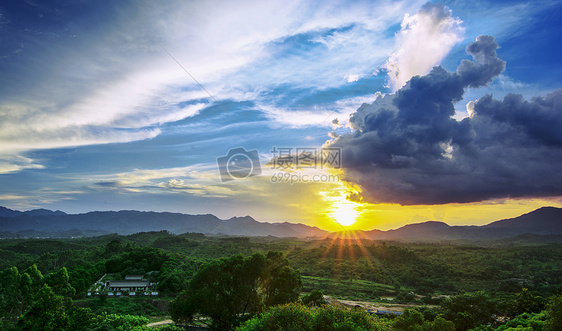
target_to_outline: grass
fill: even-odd
[[[396,293],[394,287],[390,285],[377,283],[365,280],[339,280],[323,277],[301,276],[303,283],[303,292],[309,292],[315,289],[321,291],[321,292],[338,298],[352,300],[380,300],[380,296],[394,296]]]
[[[118,298],[97,297],[93,298],[80,300],[75,300],[75,304],[84,307],[89,307],[94,313],[99,314],[103,312],[106,312],[110,314],[124,314],[143,316],[150,318],[151,317],[163,317],[167,315],[167,313],[157,308],[149,302],[152,301],[144,298],[138,298],[122,297]]]

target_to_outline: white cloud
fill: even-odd
[[[29,198],[26,196],[24,196],[12,194],[0,194],[0,201],[13,200],[23,200]]]
[[[257,106],[271,121],[270,125],[274,127],[283,126],[293,128],[301,128],[313,126],[324,126],[333,128],[337,128],[348,125],[350,115],[356,112],[358,107],[365,103],[370,103],[382,93],[376,92],[371,95],[355,96],[350,96],[336,101],[323,107],[315,107],[309,110],[296,110],[286,109],[272,105],[258,102]]]
[[[401,29],[396,36],[397,52],[393,54],[385,65],[388,72],[391,87],[394,92],[403,86],[412,76],[427,74],[434,66],[440,64],[454,45],[463,40],[464,29],[461,25],[462,21],[458,18],[453,17],[451,10],[442,4],[427,3],[414,15],[405,15],[401,25]]]
[[[383,46],[389,44],[379,33],[395,22],[405,11],[419,6],[419,1],[364,3],[337,1],[320,4],[307,1],[282,2],[272,1],[255,1],[208,3],[173,1],[165,3],[137,5],[134,20],[127,10],[118,11],[115,20],[100,25],[95,32],[84,31],[71,40],[62,38],[44,48],[15,83],[11,94],[0,95],[0,154],[4,171],[18,171],[26,167],[6,160],[3,155],[17,152],[22,155],[29,150],[121,142],[153,138],[161,133],[159,125],[192,116],[213,101],[159,45],[163,46],[217,99],[251,100],[264,90],[281,83],[328,88],[341,85],[344,72],[365,72],[372,65],[373,57],[379,62],[387,52]],[[326,43],[332,45],[333,52],[305,51],[292,57],[278,59],[276,44],[290,37],[311,32],[318,33],[354,25],[352,29],[327,36]],[[329,113],[325,111],[318,114],[311,112],[302,113],[307,123],[323,123],[321,117]],[[290,120],[281,113],[268,112],[272,119],[302,127],[302,122]],[[256,64],[263,65],[256,72],[248,71]],[[343,73],[330,71],[341,66]]]
[[[357,106],[352,97],[333,115],[329,107],[307,110],[283,111],[280,106],[260,95],[282,85],[322,90],[341,86],[360,79],[386,58],[395,43],[402,47],[388,62],[393,87],[397,88],[413,75],[426,73],[433,65],[438,64],[462,35],[461,23],[445,6],[429,4],[415,14],[403,16],[403,12],[414,12],[424,1],[327,1],[327,2],[299,1],[286,2],[270,1],[205,2],[201,3],[175,1],[135,5],[135,18],[126,10],[117,11],[117,17],[93,32],[85,31],[70,40],[59,39],[38,53],[28,70],[11,94],[0,95],[0,157],[3,171],[10,172],[41,166],[12,161],[3,156],[25,153],[30,150],[150,139],[161,133],[160,125],[193,116],[206,106],[214,102],[159,45],[163,46],[218,100],[254,101],[262,107],[274,125],[301,127],[312,125],[328,125],[335,116],[343,123]],[[292,49],[286,55],[284,42],[305,33],[321,45]],[[508,20],[512,26],[526,20],[524,13],[529,5],[508,6],[503,12],[518,15],[501,15],[502,22]],[[402,18],[402,28],[394,40],[383,33]],[[519,83],[500,80],[507,87],[519,87]],[[487,19],[488,24],[496,19]]]
[[[475,0],[471,1],[455,2],[454,9],[456,13],[462,12],[463,19],[466,23],[466,31],[468,39],[473,39],[477,36],[483,34],[493,35],[498,40],[516,39],[524,35],[537,24],[537,17],[550,10],[556,10],[561,5],[556,1],[502,2],[492,2],[485,0]]]
[[[349,75],[345,75],[344,78],[348,83],[350,83],[358,81],[360,77],[360,75],[356,74],[347,74]]]
[[[22,137],[16,136],[15,139],[11,140],[15,136],[5,136],[0,138],[0,148],[3,152],[0,156],[2,162],[17,164],[10,161],[11,157],[9,153],[22,153],[28,150],[59,148],[112,143],[122,143],[153,138],[162,132],[159,128],[128,131],[114,130],[109,128],[71,127],[54,131],[36,131],[28,130],[29,137]]]
[[[211,173],[217,178],[218,172],[214,171],[217,165],[207,164],[205,165],[156,169],[137,169],[133,171],[114,174],[106,176],[101,176],[96,179],[101,180],[117,181],[122,186],[136,186],[136,187],[153,184],[155,182],[159,182],[165,179],[174,180],[178,183],[183,183],[183,178],[189,178],[201,180],[208,180]]]
[[[265,105],[260,105],[260,109],[273,121],[272,125],[283,126],[293,128],[297,128],[311,126],[331,126],[333,117],[337,117],[341,116],[346,118],[350,115],[339,112],[335,112],[323,109],[313,110],[287,110]]]
[[[324,36],[318,36],[312,39],[312,42],[324,44],[329,50],[339,47],[345,47],[353,43],[360,43],[366,40],[366,38],[363,30],[357,29],[353,29],[350,31],[341,32],[337,32]]]
[[[4,174],[16,172],[20,171],[24,169],[41,169],[45,167],[41,165],[34,162],[36,161],[29,158],[17,155],[5,155],[0,161],[0,174]]]
[[[529,87],[529,85],[525,83],[518,81],[514,80],[508,76],[504,74],[500,74],[493,82],[497,85],[502,89],[513,91],[512,93],[516,93],[518,90]]]

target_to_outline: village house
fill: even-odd
[[[144,279],[143,275],[126,275],[124,280],[109,280],[105,282],[106,290],[113,292],[119,292],[123,291],[132,292],[140,291],[147,292],[151,284],[150,285],[149,281]]]
[[[150,283],[146,280],[120,280],[116,281],[106,281],[106,288],[110,291],[126,291],[130,292],[143,291],[147,291]]]
[[[103,280],[105,276],[97,282],[98,290],[92,294],[92,290],[87,292],[87,296],[95,295],[99,295],[100,293],[99,289],[103,288],[103,292],[110,296],[120,296],[124,293],[128,293],[130,297],[142,292],[146,295],[158,295],[158,291],[154,291],[154,286],[158,284],[151,282],[140,275],[126,275],[124,280]]]

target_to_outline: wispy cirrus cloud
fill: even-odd
[[[269,85],[284,81],[293,84],[304,79],[287,70],[287,63],[304,73],[307,80],[326,86],[326,79],[341,76],[327,73],[327,57],[313,48],[303,50],[300,58],[288,54],[278,57],[284,42],[295,36],[329,34],[321,38],[336,40],[339,33],[330,34],[329,30],[354,25],[361,27],[348,33],[340,33],[348,43],[338,42],[343,48],[330,58],[340,64],[344,58],[357,58],[355,50],[362,45],[351,38],[359,33],[382,30],[410,6],[415,6],[415,2],[347,3],[338,1],[320,6],[307,1],[288,4],[249,1],[244,3],[198,4],[174,1],[164,4],[121,3],[108,11],[87,17],[78,5],[45,12],[46,17],[54,22],[51,26],[37,24],[26,36],[9,20],[0,28],[17,33],[26,40],[23,53],[9,59],[15,66],[2,68],[9,73],[1,78],[7,88],[1,91],[0,113],[3,119],[0,125],[0,143],[2,150],[22,153],[28,150],[132,141],[153,138],[161,133],[160,125],[192,116],[209,104],[235,95],[247,97],[253,81],[267,89]],[[186,89],[193,91],[201,89],[167,54],[167,50],[199,81],[206,86],[212,97],[205,93],[185,93]],[[74,10],[80,13],[70,29],[66,29],[61,12],[72,15]],[[247,68],[252,66],[272,69],[248,74]],[[6,53],[18,45],[6,45]],[[95,28],[86,29],[92,22],[96,22]],[[375,14],[383,8],[385,15]],[[215,19],[207,19],[211,11]]]
[[[20,155],[15,155],[5,154],[0,161],[0,174],[6,174],[11,173],[18,172],[25,169],[43,169],[44,167],[43,165],[35,163],[36,161],[30,158],[25,157]]]

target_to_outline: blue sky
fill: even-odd
[[[5,1],[0,6],[0,205],[21,210],[44,208],[75,212],[130,209],[181,212],[194,214],[211,213],[223,218],[250,215],[261,221],[291,221],[326,227],[332,197],[342,197],[353,183],[328,182],[287,184],[270,182],[271,168],[261,176],[221,183],[216,159],[235,147],[258,150],[264,169],[274,147],[321,147],[337,135],[351,133],[347,120],[364,103],[374,103],[377,93],[392,94],[403,84],[392,79],[392,69],[399,73],[404,84],[412,75],[426,75],[435,64],[454,72],[462,59],[471,59],[464,49],[480,35],[493,35],[500,46],[497,56],[507,62],[505,71],[485,87],[465,90],[464,99],[455,104],[458,119],[468,116],[465,105],[489,93],[499,100],[509,93],[520,93],[527,99],[561,89],[562,5],[556,1],[445,1],[443,9],[451,14],[438,18],[440,32],[434,33],[428,25],[434,19],[419,12],[426,1],[206,1],[129,2],[125,1]],[[437,207],[417,206],[388,223],[364,220],[364,227],[390,228],[413,221],[432,218],[446,209],[478,207],[474,205],[446,205]],[[533,197],[528,200],[503,200],[495,213],[483,207],[488,218],[510,216],[545,203]],[[446,222],[472,224],[483,221],[478,213],[464,219],[451,212]],[[385,215],[384,210],[400,210],[400,206],[366,207]],[[550,204],[560,204],[560,197],[553,195]]]

